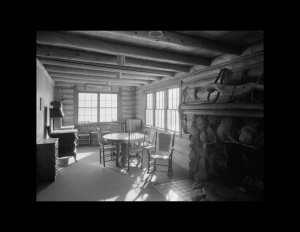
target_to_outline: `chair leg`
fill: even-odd
[[[172,173],[172,159],[173,158],[169,159],[168,164],[168,175],[169,177]]]
[[[149,173],[150,169],[150,161],[151,157],[149,152],[147,149],[148,159],[148,169],[147,173]]]
[[[103,152],[103,162],[105,168],[105,149]]]
[[[129,172],[130,160],[130,154],[128,154],[127,161],[127,167],[128,165],[127,169]],[[129,148],[128,147],[128,149],[129,149]]]
[[[100,159],[100,163],[102,163],[101,160],[102,159],[101,156],[101,148],[99,148]]]
[[[143,167],[143,150],[145,149],[142,149],[142,155],[140,163],[141,161],[141,170]]]

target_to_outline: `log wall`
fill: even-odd
[[[57,81],[54,90],[54,99],[58,101],[62,101],[63,105],[63,108],[65,115],[62,120],[62,126],[72,125],[76,125],[77,120],[75,107],[76,107],[75,100],[76,102],[74,84],[63,83]],[[118,118],[125,123],[127,119],[135,119],[136,101],[135,95],[136,93],[136,87],[131,87],[127,86],[129,87],[125,87],[113,88],[118,90],[120,95],[118,104],[119,106],[118,111],[119,109],[119,114]],[[105,125],[93,123],[91,126],[91,131],[96,131],[96,127],[101,127],[105,131],[110,129],[110,125]],[[83,86],[76,85],[78,90],[83,89]],[[55,123],[57,124],[59,119],[56,119]]]
[[[61,101],[63,104],[63,110],[65,115],[62,119],[62,126],[74,125],[74,85],[72,84],[62,84],[56,83],[54,90],[54,100],[59,101]],[[55,119],[55,123],[54,126],[56,126],[56,122],[60,120],[61,120],[61,119]]]
[[[121,122],[125,123],[127,120],[128,119],[133,119],[135,118],[136,106],[136,96],[135,98],[136,92],[136,87],[120,87],[121,113]]]
[[[223,82],[230,85],[242,82],[241,76],[242,70],[248,69],[247,75],[248,77],[247,81],[255,81],[261,74],[264,69],[264,43],[261,41],[244,48],[242,56],[238,56],[225,54],[214,58],[210,67],[195,66],[189,74],[183,73],[178,73],[173,77],[163,77],[160,82],[156,81],[146,87],[136,87],[135,97],[136,99],[136,108],[135,117],[144,121],[144,115],[143,92],[149,89],[154,89],[171,82],[171,81],[182,80],[182,88],[188,87],[195,88],[198,92],[197,97],[198,97],[197,101],[200,103],[206,102],[207,92],[204,91],[206,84],[213,83],[222,68],[227,68],[230,70],[228,75]],[[189,154],[190,150],[189,143],[190,145],[189,134],[185,135],[176,135],[175,140],[175,145],[173,161],[177,164],[184,168],[189,169]],[[222,96],[221,93],[217,103],[228,101],[228,96]],[[191,115],[188,115],[188,129],[191,124]],[[214,99],[216,93],[212,94],[210,99]]]

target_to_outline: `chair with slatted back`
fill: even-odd
[[[111,126],[111,133],[125,133],[125,125],[118,121],[112,121]],[[112,145],[116,145],[114,142]]]
[[[149,150],[154,150],[152,151],[156,152],[156,148],[157,132],[157,128],[153,127],[152,127],[148,130],[147,135],[145,140],[144,149]]]
[[[89,126],[89,121],[78,121],[78,131],[77,135],[78,139],[78,145],[83,145],[88,144],[90,147],[90,134],[87,130],[87,129]]]
[[[139,162],[141,164],[141,168],[142,170],[143,158],[144,145],[145,143],[146,133],[145,133],[142,131],[135,132],[131,133],[129,129],[128,134],[128,140],[127,147],[122,150],[123,154],[123,157],[126,157],[127,161],[127,170],[128,172],[130,168],[130,164],[133,163],[137,166]],[[136,140],[137,136],[140,139]],[[134,162],[137,161],[136,163]],[[141,135],[142,133],[142,137]]]
[[[125,133],[125,124],[120,123],[122,122],[116,121],[112,121],[111,126],[111,133]]]
[[[150,173],[151,161],[154,161],[154,165],[153,170],[152,172],[157,171],[156,168],[158,166],[166,166],[168,167],[167,171],[160,171],[163,172],[167,172],[167,174],[169,177],[172,173],[172,162],[174,146],[175,134],[175,132],[171,134],[171,138],[169,148],[169,154],[167,155],[158,154],[157,152],[154,152],[147,149],[148,157],[148,169],[147,173]],[[158,161],[162,161],[163,160],[167,160],[168,162],[168,164],[167,165],[159,163]]]
[[[103,157],[103,164],[105,168],[105,157],[111,156],[111,160],[107,160],[109,161],[113,161],[113,152],[115,155],[116,148],[117,147],[111,144],[108,144],[104,143],[104,138],[103,140],[101,128],[96,128],[97,132],[97,136],[99,144],[99,148],[100,162],[101,163]],[[105,154],[106,151],[111,151],[111,154],[109,155]]]

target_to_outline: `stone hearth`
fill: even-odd
[[[226,116],[210,116],[190,115],[192,122],[188,132],[190,132],[191,150],[189,155],[190,159],[189,168],[189,178],[195,181],[193,186],[194,192],[191,198],[196,201],[219,200],[239,201],[258,200],[263,200],[264,178],[263,164],[264,134],[264,123],[263,118],[230,117]]]

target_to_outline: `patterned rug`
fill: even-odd
[[[153,183],[152,184],[166,199],[168,201],[192,201],[190,194],[191,194],[193,181],[187,178],[186,179],[182,179],[166,181],[165,182]]]

